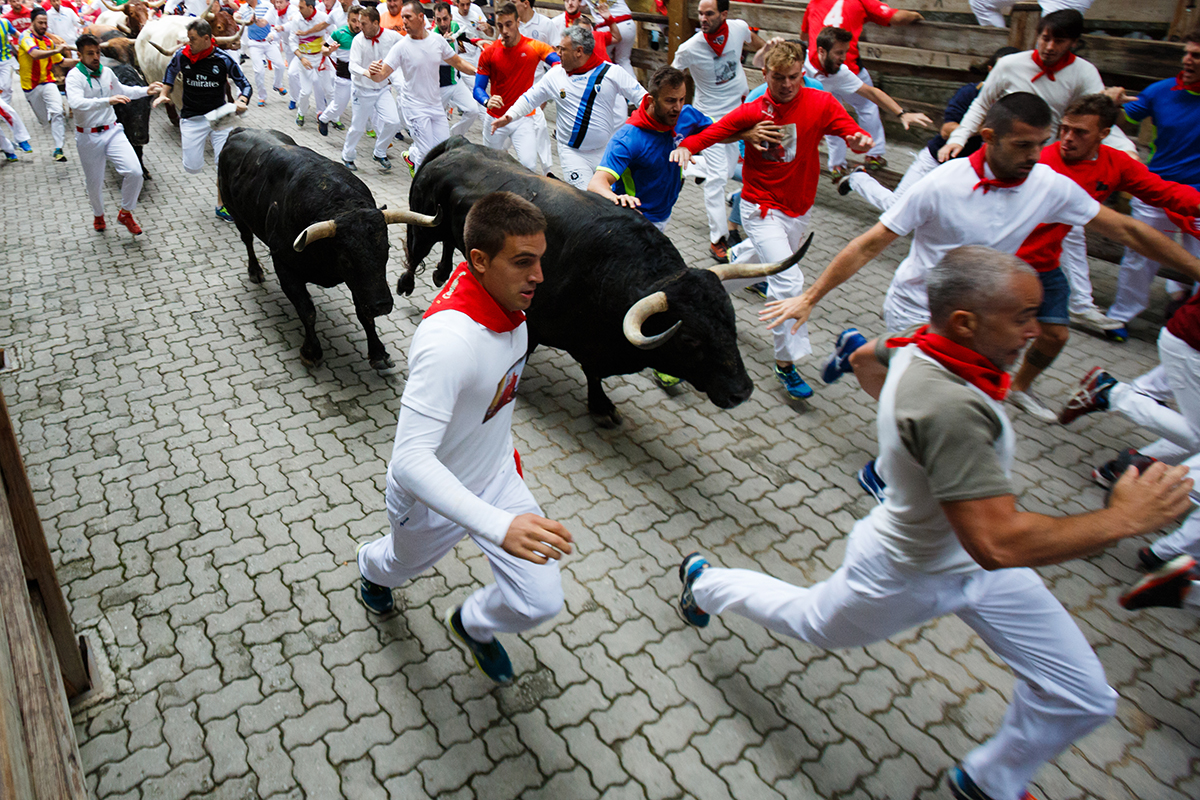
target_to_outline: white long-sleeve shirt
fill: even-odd
[[[121,83],[111,69],[103,68],[99,77],[90,80],[75,67],[68,71],[65,81],[68,104],[72,108],[75,125],[86,130],[97,127],[116,125],[116,115],[109,101],[112,96],[122,95],[135,99],[139,99],[147,96],[148,88],[141,86],[128,86]]]
[[[384,60],[393,46],[401,40],[400,34],[389,29],[381,29],[379,36],[373,40],[367,39],[364,33],[357,34],[352,41],[349,68],[352,74],[353,85],[359,90],[374,91],[385,89],[389,81],[375,82],[369,77],[367,71],[371,63]]]
[[[618,121],[613,112],[615,98],[619,93],[630,103],[639,104],[647,92],[629,73],[613,64],[606,62],[587,72],[573,75],[567,74],[560,64],[554,66],[515,102],[507,113],[516,119],[531,113],[547,101],[553,100],[557,105],[556,138],[562,145],[586,151],[604,148],[623,119]]]

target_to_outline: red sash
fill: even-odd
[[[1011,188],[1022,184],[1025,179],[1006,181],[986,177],[985,166],[987,145],[985,144],[968,158],[969,163],[973,166],[979,180],[972,190],[982,187],[985,195],[992,188]]]
[[[193,52],[190,43],[183,48],[183,54],[190,62],[194,64],[210,55],[214,52],[215,46],[210,40],[210,47],[198,54]]]
[[[913,344],[951,372],[979,389],[999,403],[1004,400],[1011,381],[1010,374],[997,368],[992,362],[980,354],[933,332],[926,325],[917,329],[911,337],[897,337],[889,339],[886,344],[890,349]]]
[[[645,130],[660,132],[673,133],[675,128],[660,122],[654,118],[652,114],[648,111],[650,104],[654,102],[652,97],[648,94],[644,96],[640,105],[629,118],[628,123]]]
[[[1182,70],[1176,77],[1176,81],[1175,85],[1172,89],[1172,91],[1187,91],[1200,94],[1200,80],[1185,84],[1182,77]]]
[[[521,311],[509,312],[503,309],[487,291],[468,267],[466,262],[461,262],[422,318],[427,318],[438,312],[446,310],[456,310],[462,312],[476,322],[498,333],[505,333],[517,329],[525,320],[525,314]]]
[[[1045,66],[1037,50],[1032,51],[1033,62],[1042,69],[1031,79],[1031,83],[1035,82],[1041,77],[1046,76],[1051,82],[1055,81],[1054,75],[1071,64],[1077,59],[1075,53],[1068,53],[1061,58],[1053,65],[1049,67]]]
[[[704,33],[704,37],[714,52],[717,57],[721,56],[728,40],[728,35],[729,31],[727,22],[723,22],[719,29],[713,34]]]

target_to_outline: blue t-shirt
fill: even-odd
[[[272,30],[270,26],[260,26],[252,23],[248,25],[248,38],[252,41],[266,41]],[[254,9],[254,17],[256,21],[262,21],[266,20],[270,5],[266,0],[259,0]]]
[[[949,122],[960,123],[972,103],[978,95],[981,84],[969,83],[959,88],[948,103],[944,111],[943,122]],[[977,134],[969,138],[959,157],[966,157],[978,150],[982,145],[982,138]],[[936,161],[938,150],[946,144],[946,140],[940,133],[927,142],[926,148]]]
[[[628,123],[618,129],[608,144],[598,167],[617,178],[613,186],[613,192],[638,197],[641,201],[640,211],[651,222],[663,222],[669,218],[680,191],[683,179],[681,167],[668,161],[669,154],[687,137],[702,130],[711,124],[712,120],[689,105],[685,105],[675,126],[674,137],[669,133],[644,129]]]
[[[1137,99],[1124,105],[1126,116],[1133,122],[1138,122],[1152,116],[1156,129],[1149,169],[1164,179],[1200,188],[1200,94],[1182,90],[1174,90],[1176,78],[1170,78],[1152,84],[1140,93]]]

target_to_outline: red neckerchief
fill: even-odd
[[[1200,240],[1200,227],[1197,226],[1197,217],[1186,216],[1170,210],[1163,209],[1171,222],[1175,224],[1181,231]]]
[[[1018,186],[1024,183],[1024,179],[1007,181],[986,177],[985,169],[987,145],[985,144],[967,158],[980,180],[971,190],[982,188],[985,195],[991,188],[1010,188]]]
[[[385,29],[381,26],[377,35],[373,38],[369,37],[365,37],[373,46],[377,45],[382,33]]]
[[[727,22],[723,22],[719,29],[713,34],[703,33],[704,37],[718,58],[721,56],[728,40],[728,27]]]
[[[579,19],[582,14],[582,7],[577,13],[573,15],[568,12],[564,11],[565,18],[566,22],[566,26],[569,27],[575,23]]]
[[[640,105],[629,118],[628,123],[645,130],[674,134],[674,127],[660,122],[648,111],[653,99],[648,93],[643,99]]]
[[[816,48],[815,46],[810,49],[809,58],[810,63],[819,74],[825,75],[824,69],[823,65],[819,62],[817,55]]]
[[[210,38],[210,44],[209,48],[196,55],[192,50],[190,44],[186,45],[182,51],[184,56],[193,64],[194,64],[214,53],[215,45]]]
[[[895,348],[913,344],[951,372],[979,389],[998,402],[1003,402],[1011,382],[1010,375],[997,367],[983,355],[930,331],[927,324],[917,329],[911,337],[897,337],[887,340],[886,347]]]
[[[521,311],[508,312],[504,310],[486,290],[468,267],[466,262],[461,262],[447,283],[435,298],[430,307],[422,317],[427,318],[438,312],[446,310],[456,310],[462,312],[476,322],[498,333],[505,333],[514,330],[524,322],[525,314]]]
[[[1200,93],[1200,80],[1198,80],[1185,84],[1182,77],[1182,70],[1176,77],[1175,85],[1172,89],[1172,91],[1187,91],[1195,93]]]
[[[312,14],[308,16],[304,16],[302,11],[300,13],[301,17],[307,22],[312,20],[316,15],[315,6]]]
[[[591,71],[606,61],[598,55],[594,49],[587,63],[577,69],[568,71],[568,75],[579,75]]]
[[[1074,53],[1069,52],[1057,61],[1053,66],[1047,67],[1044,64],[1037,50],[1032,50],[1032,60],[1041,70],[1031,79],[1031,83],[1036,82],[1040,77],[1045,76],[1051,81],[1055,81],[1055,74],[1073,63],[1077,59]]]

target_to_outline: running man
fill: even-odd
[[[321,136],[327,136],[330,124],[340,131],[344,126],[339,120],[350,102],[351,90],[350,54],[354,37],[361,31],[360,20],[361,7],[354,5],[346,13],[346,23],[330,33],[329,38],[338,48],[331,56],[335,71],[332,94],[328,103],[318,117],[318,130]]]
[[[496,634],[526,631],[554,617],[562,607],[563,595],[558,560],[572,552],[572,535],[559,523],[546,518],[523,481],[511,431],[513,404],[527,353],[528,336],[524,315],[542,278],[541,258],[545,251],[545,216],[529,202],[509,192],[496,192],[476,201],[466,218],[463,235],[470,261],[459,265],[418,325],[408,356],[409,368],[387,480],[386,500],[391,532],[357,548],[361,600],[373,613],[386,614],[394,608],[392,589],[421,574],[450,552],[465,537],[470,537],[487,557],[497,582],[477,590],[461,605],[448,609],[446,623],[454,637],[465,645],[484,674],[501,685],[513,681],[512,665]]]
[[[40,7],[34,7],[30,13],[30,27],[19,37],[18,56],[21,86],[36,118],[44,127],[48,125],[55,145],[53,160],[61,163],[67,160],[63,151],[65,138],[65,111],[62,98],[55,82],[53,67],[60,63],[66,70],[78,63],[73,59],[64,61],[63,53],[71,49],[67,44],[49,37],[47,11]]]
[[[352,171],[357,170],[355,162],[357,145],[374,118],[377,131],[373,158],[385,172],[393,169],[387,154],[387,149],[395,134],[400,130],[401,120],[396,102],[388,88],[387,82],[377,83],[370,72],[373,65],[380,64],[401,37],[397,32],[380,27],[380,13],[375,7],[363,7],[359,15],[361,31],[352,41],[349,68],[352,75],[352,121],[342,149],[342,164]]]
[[[302,128],[319,78],[318,72],[325,58],[323,54],[325,30],[330,26],[323,5],[315,0],[298,0],[297,14],[289,19],[284,27],[294,46],[290,71],[299,81],[299,91],[296,99],[297,109],[296,125]],[[318,93],[318,101],[323,111],[324,91]]]
[[[449,116],[456,110],[461,114],[460,119],[450,126],[450,135],[466,136],[476,121],[484,123],[483,110],[473,97],[470,89],[453,67],[443,64],[439,69],[439,89],[443,106]],[[474,68],[478,58],[478,48],[472,43],[465,27],[454,20],[451,5],[443,0],[438,0],[433,7],[436,33],[444,37],[459,56]],[[467,56],[468,47],[475,52],[474,61]]]
[[[878,466],[887,483],[884,502],[851,529],[843,562],[829,579],[804,589],[750,570],[713,568],[698,552],[686,558],[678,571],[684,586],[679,603],[687,621],[701,628],[713,614],[734,612],[774,631],[828,649],[866,646],[952,612],[972,628],[1016,675],[1011,704],[999,730],[948,773],[949,788],[957,800],[1015,800],[1029,797],[1027,786],[1042,765],[1115,715],[1118,695],[1107,683],[1102,665],[1076,624],[1032,568],[1089,556],[1123,538],[1156,530],[1188,510],[1192,483],[1183,467],[1150,466],[1143,475],[1130,469],[1116,483],[1107,509],[1075,516],[1055,517],[1019,511],[1011,479],[1015,438],[1002,403],[1009,368],[1036,333],[1041,287],[1032,269],[1018,258],[980,246],[953,250],[928,272],[931,323],[904,337],[881,340],[877,358],[888,366],[877,409]]]
[[[0,133],[0,151],[4,152],[7,161],[17,161],[13,142],[25,152],[32,152],[28,132],[20,116],[12,105],[13,97],[12,78],[18,63],[16,57],[20,37],[10,20],[0,15],[0,118],[3,118],[13,136],[12,141]]]

